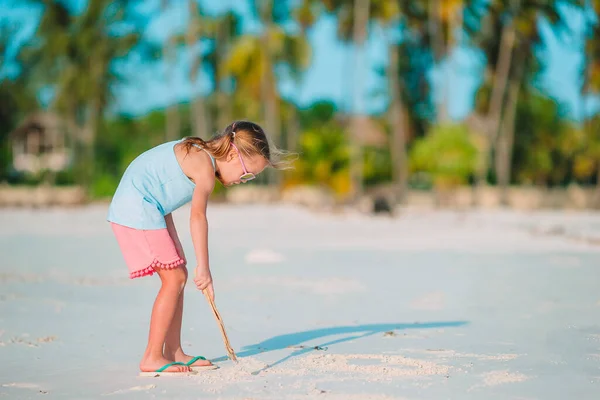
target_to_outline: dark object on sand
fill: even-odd
[[[391,215],[393,213],[391,205],[389,201],[386,197],[379,195],[374,198],[373,203],[373,213],[377,214],[382,213],[387,213]]]
[[[290,345],[292,346],[288,346],[288,348],[308,349],[311,349],[323,351],[327,351],[328,349],[328,347],[315,346],[294,345]]]

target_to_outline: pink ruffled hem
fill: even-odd
[[[185,264],[186,260],[181,258],[169,263],[163,263],[155,259],[151,264],[151,265],[143,269],[136,271],[130,273],[130,279],[153,275],[156,272],[154,268],[173,269],[181,265]]]

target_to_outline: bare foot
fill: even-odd
[[[154,359],[144,358],[140,363],[140,370],[143,372],[154,372],[161,368],[165,365],[174,362],[171,360],[169,360],[163,357]],[[176,365],[166,368],[163,372],[190,372],[191,368],[187,366],[181,365]],[[180,361],[179,359],[174,361]]]
[[[172,356],[172,357],[175,361],[180,362],[187,363],[195,357],[190,356],[186,354],[180,349],[179,350],[175,352]],[[209,366],[213,365],[209,360],[205,360],[199,359],[190,366],[198,367]]]

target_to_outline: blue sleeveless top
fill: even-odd
[[[166,228],[165,216],[187,203],[191,201],[195,185],[184,173],[177,160],[173,147],[184,139],[165,143],[155,147],[143,153],[133,160],[126,170],[119,184],[109,207],[107,220],[114,223],[141,230],[150,230]],[[215,159],[209,155],[215,169]]]

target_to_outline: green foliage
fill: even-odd
[[[327,123],[334,118],[337,111],[336,105],[332,101],[320,100],[315,102],[309,107],[300,111],[300,122],[303,128],[308,128]]]
[[[288,183],[305,183],[323,185],[328,187],[340,194],[346,193],[349,189],[349,149],[345,133],[342,128],[332,122],[323,125],[314,127],[302,132],[300,139],[300,156],[295,165],[295,169],[289,172]]]
[[[467,129],[461,125],[434,126],[426,137],[417,140],[410,152],[410,168],[412,172],[424,172],[430,175],[435,186],[439,188],[444,188],[466,183],[475,170],[478,155],[477,150]]]
[[[0,84],[0,182],[5,179],[9,178],[12,160],[12,151],[8,135],[17,127],[17,125],[27,112],[35,108],[35,97],[26,87],[23,81],[19,79],[14,80],[5,79]]]
[[[363,175],[366,186],[374,185],[390,181],[392,168],[390,153],[388,148],[365,148]]]
[[[74,185],[76,181],[74,172],[71,170],[63,170],[65,171],[60,171],[54,174],[54,184],[58,186],[69,186]]]
[[[104,198],[111,197],[114,193],[118,185],[119,181],[115,176],[108,174],[100,174],[95,176],[93,183],[91,187],[91,193],[93,197],[98,198]]]
[[[522,98],[519,102],[515,124],[515,137],[513,162],[514,168],[513,174],[517,182],[527,184],[554,185],[565,183],[570,173],[570,160],[576,147],[578,146],[576,136],[578,131],[570,129],[568,124],[560,116],[558,104],[553,100],[537,94],[532,94]]]
[[[163,142],[164,138],[165,115],[163,111],[155,111],[143,117],[135,119],[125,116],[119,116],[102,124],[100,128],[95,147],[96,159],[96,167],[91,188],[91,196],[96,197],[112,196],[118,184],[120,178],[130,163],[143,152]]]
[[[573,163],[573,174],[577,179],[586,180],[591,180],[600,169],[600,114],[585,123],[583,127],[577,129],[578,134],[577,137],[579,140],[575,151],[575,155]],[[596,176],[596,179],[600,179],[600,176]]]

